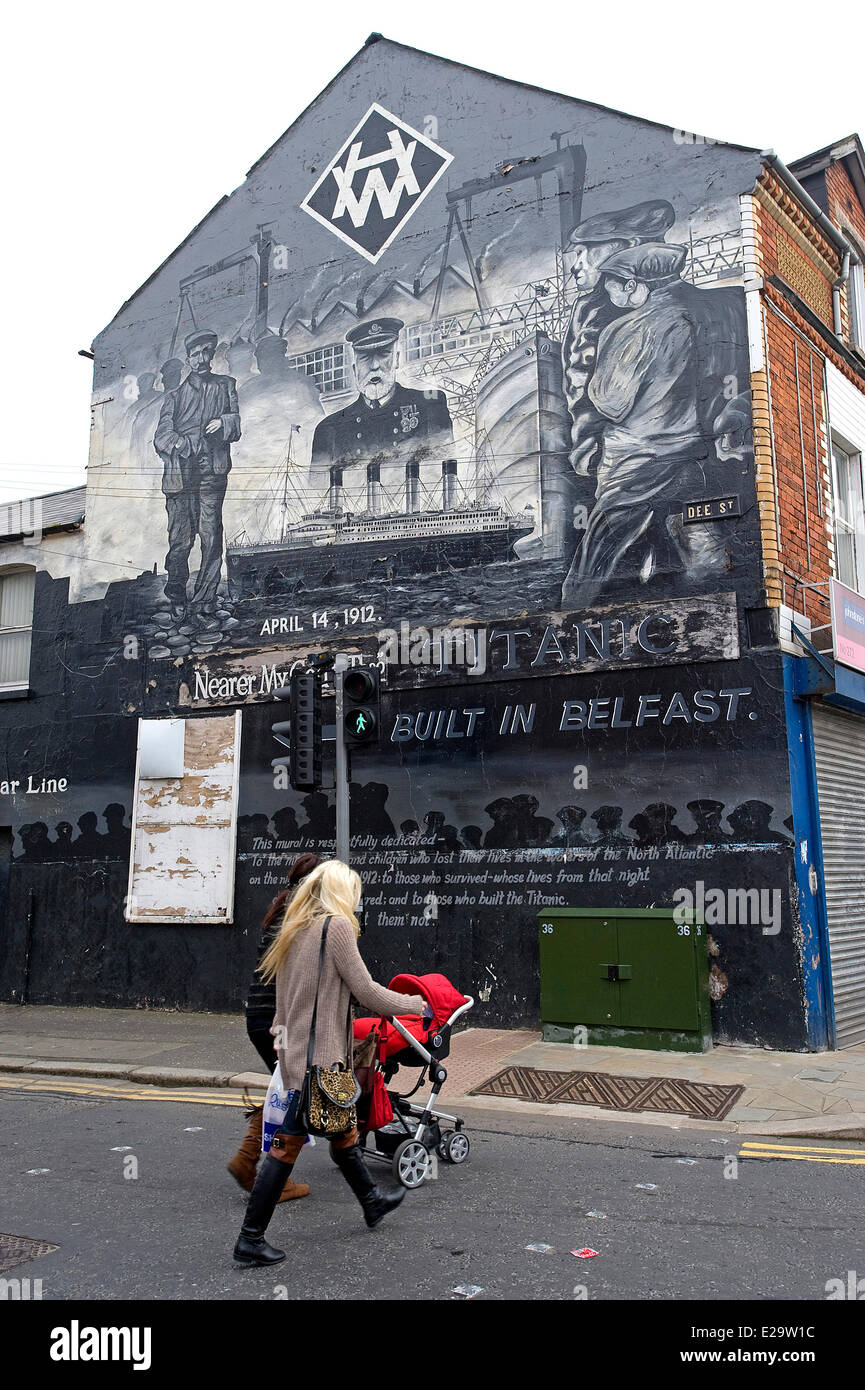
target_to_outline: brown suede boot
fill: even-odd
[[[263,1117],[263,1104],[252,1107],[245,1112],[249,1119],[247,1132],[236,1154],[227,1165],[228,1170],[245,1190],[251,1191],[254,1184],[261,1148]],[[305,1184],[296,1184],[288,1177],[283,1192],[279,1198],[280,1202],[296,1199],[308,1195],[310,1188]]]
[[[271,1154],[288,1166],[288,1175],[283,1191],[279,1198],[279,1203],[303,1197],[309,1194],[311,1188],[306,1184],[297,1184],[292,1181],[290,1173],[305,1143],[305,1136],[295,1136],[279,1135],[274,1137],[274,1141],[271,1148]]]
[[[247,1132],[236,1154],[227,1165],[228,1170],[240,1185],[247,1191],[251,1191],[255,1180],[258,1161],[260,1157],[263,1119],[263,1105],[256,1105],[245,1112],[249,1120]]]

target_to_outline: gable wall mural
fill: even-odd
[[[778,931],[719,923],[711,941],[716,1033],[720,1038],[798,1046],[803,1036],[799,950],[791,896],[790,807],[779,659],[765,605],[756,501],[738,199],[759,176],[757,152],[689,140],[676,131],[511,83],[382,41],[368,46],[125,305],[94,343],[94,423],[85,530],[74,559],[38,587],[58,638],[38,660],[42,718],[62,715],[73,746],[113,723],[111,776],[97,756],[40,815],[10,795],[17,866],[85,861],[84,834],[98,833],[119,867],[103,913],[71,928],[101,962],[79,993],[106,1002],[143,999],[238,1008],[261,917],[298,849],[333,841],[332,793],[296,794],[273,778],[272,689],[306,651],[329,649],[380,662],[386,687],[381,747],[355,756],[352,795],[353,860],[367,879],[368,957],[373,970],[442,969],[484,1001],[486,1022],[515,1025],[538,1019],[537,913],[544,905],[666,905],[683,886],[740,884],[779,893]],[[243,709],[235,927],[128,924],[118,897],[132,802],[136,718]],[[9,939],[2,979],[10,992],[22,943]],[[201,969],[178,971],[190,953]]]

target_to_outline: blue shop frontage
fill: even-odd
[[[840,623],[835,617],[833,653],[818,650],[803,633],[795,633],[802,654],[783,656],[795,842],[795,860],[809,1047],[816,1049],[850,1047],[865,1043],[865,883],[862,848],[865,819],[865,673],[838,660]],[[849,650],[847,659],[857,659],[858,654]]]

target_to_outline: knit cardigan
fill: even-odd
[[[318,999],[314,1064],[328,1066],[348,1060],[351,1048],[347,1020],[349,1003],[352,998],[365,1009],[385,1015],[423,1013],[425,1002],[422,996],[408,996],[390,991],[374,982],[359,953],[355,931],[346,918],[332,917],[328,929]],[[321,918],[296,935],[276,975],[276,1011],[271,1032],[274,1036],[284,1085],[290,1090],[299,1088],[303,1082],[316,988],[321,937],[325,919]]]

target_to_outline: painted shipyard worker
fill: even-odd
[[[426,392],[404,386],[397,380],[399,335],[404,325],[398,318],[379,318],[355,326],[345,336],[353,354],[355,379],[359,394],[350,404],[319,422],[314,433],[311,466],[313,477],[327,480],[331,466],[342,465],[345,489],[351,499],[363,499],[367,480],[366,465],[371,459],[380,463],[380,481],[383,495],[381,510],[405,510],[406,463],[418,461],[421,486],[420,508],[436,507],[441,493],[442,461],[453,453],[453,429],[444,391]]]
[[[201,561],[190,605],[197,619],[206,624],[215,607],[223,557],[222,509],[231,463],[230,444],[241,437],[235,379],[210,372],[218,341],[217,333],[198,329],[184,339],[189,373],[176,390],[166,393],[153,443],[163,463],[162,489],[166,500],[169,546],[166,562],[167,579],[165,590],[175,617],[181,619],[187,608],[188,559],[197,536],[200,540]]]
[[[614,253],[642,243],[660,241],[675,221],[675,211],[666,200],[649,200],[623,209],[595,215],[578,224],[571,233],[563,255],[567,282],[576,287],[577,295],[562,345],[564,389],[571,421],[571,464],[579,475],[593,473],[597,465],[604,425],[587,394],[587,386],[594,369],[598,341],[601,331],[621,313],[604,290],[600,267]]]
[[[605,291],[620,314],[599,335],[595,368],[586,391],[604,423],[602,456],[597,469],[596,500],[577,556],[563,588],[563,601],[586,600],[608,581],[622,575],[637,576],[643,583],[668,570],[711,571],[723,564],[723,536],[709,528],[684,529],[676,526],[686,494],[702,495],[718,463],[713,449],[709,450],[701,412],[704,375],[714,367],[705,339],[713,318],[700,310],[711,292],[696,290],[679,279],[686,259],[686,248],[666,243],[648,243],[615,253],[601,267]]]

